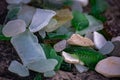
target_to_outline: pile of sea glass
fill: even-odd
[[[1,32],[5,35],[3,36],[9,37],[10,40],[22,62],[22,63],[19,62],[15,60],[11,62],[11,63],[8,69],[10,71],[17,74],[22,77],[29,76],[29,70],[31,70],[39,73],[43,73],[45,77],[51,77],[56,74],[54,73],[59,70],[63,61],[67,62],[65,63],[73,64],[80,73],[87,71],[90,69],[95,69],[96,64],[101,60],[105,58],[106,58],[105,55],[110,53],[113,51],[114,47],[113,43],[111,41],[107,41],[103,35],[96,31],[99,31],[103,29],[103,24],[102,22],[91,15],[83,12],[83,7],[87,6],[90,0],[6,0],[9,5],[8,4],[8,9],[9,11],[5,21],[4,26]],[[34,5],[30,6],[33,2]],[[34,2],[36,1],[36,5]]]

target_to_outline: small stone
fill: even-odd
[[[100,49],[99,48],[99,52],[103,54],[103,55],[111,53],[114,49],[115,46],[114,46],[112,42],[108,41],[109,42],[106,42],[104,46]]]
[[[22,33],[26,30],[26,26],[27,26],[25,22],[26,21],[24,21],[20,19],[15,19],[17,20],[12,20],[7,23],[3,28],[2,32],[6,37],[10,37],[15,36],[21,33]]]
[[[56,15],[56,12],[52,10],[38,9],[36,9],[36,11],[34,15],[31,23],[29,27],[30,31],[32,32],[36,32],[42,29],[47,26],[52,18],[52,17]]]
[[[55,67],[58,63],[59,62],[55,59],[40,59],[42,60],[38,61],[28,64],[27,67],[31,70],[41,73],[43,73],[54,70]]]
[[[105,76],[106,77],[110,78],[115,77],[120,77],[120,57],[116,57],[112,56],[110,57],[109,57],[100,61],[96,66],[95,70],[99,73]]]
[[[63,40],[59,42],[54,45],[54,48],[56,52],[60,52],[65,49],[67,45],[67,41],[65,40]]]
[[[64,58],[65,62],[75,64],[80,63],[79,59],[72,57],[70,54],[63,51],[62,54],[62,55]]]
[[[117,41],[113,42],[113,43],[115,47],[114,50],[109,54],[112,56],[116,56],[120,57],[120,41]]]
[[[107,42],[107,41],[103,35],[97,32],[95,32],[93,33],[94,43],[97,49],[101,49]]]
[[[94,43],[92,42],[93,41],[85,37],[83,37],[78,34],[74,34],[70,37],[71,38],[67,40],[68,44],[82,46],[94,46]]]
[[[113,42],[118,41],[120,41],[120,36],[116,36],[118,37],[113,37],[111,41]]]
[[[29,72],[27,68],[17,61],[12,61],[8,69],[10,71],[19,75],[20,76],[24,77],[29,76]]]
[[[80,64],[74,64],[77,70],[81,73],[88,71],[88,68]]]

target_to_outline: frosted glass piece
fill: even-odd
[[[49,22],[52,18],[55,14],[56,16],[56,12],[52,10],[38,9],[36,9],[36,11],[34,15],[31,23],[29,28],[31,32],[36,32],[42,29],[46,26],[47,26]]]
[[[14,37],[12,37],[11,42],[12,44],[16,50],[24,65],[25,65],[38,61],[42,59],[46,59],[46,57],[42,47],[41,46],[38,42],[38,41],[37,37],[27,30],[27,31],[21,34]]]

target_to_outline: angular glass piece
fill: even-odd
[[[93,33],[88,33],[84,36],[87,38],[91,39],[93,42]]]
[[[57,13],[55,17],[54,17],[58,22],[56,26],[56,30],[57,29],[68,22],[73,18],[72,12],[68,9],[63,9],[59,10],[55,13]]]
[[[7,0],[5,1],[9,4],[19,4],[23,1],[21,0]]]
[[[40,60],[27,65],[27,67],[31,70],[42,73],[49,71],[55,70],[54,69],[58,62],[56,59],[42,59]]]
[[[21,2],[26,4],[32,1],[30,0],[21,0],[23,1]]]
[[[24,5],[23,5],[20,10],[17,16],[18,19],[21,19],[25,21],[27,25],[28,26],[32,20],[34,14],[36,10],[35,8],[30,6]]]
[[[80,64],[74,64],[76,68],[80,73],[88,71],[88,68]]]
[[[45,29],[43,29],[38,32],[41,37],[44,38],[46,37],[46,34]]]
[[[36,11],[34,15],[31,23],[29,28],[31,32],[36,32],[42,29],[46,26],[47,26],[49,22],[52,18],[55,14],[56,16],[56,12],[52,10],[36,9]]]
[[[49,71],[44,73],[44,77],[53,77],[55,75],[55,71]]]
[[[94,32],[93,35],[94,40],[93,38],[94,42],[94,43],[96,47],[96,48],[100,49],[101,48],[105,45],[107,41],[103,35],[97,32]]]
[[[103,28],[103,23],[100,21],[94,18],[94,17],[87,14],[85,14],[85,15],[89,22],[89,27],[86,28],[86,29],[79,31],[75,32],[82,35],[92,32],[100,30],[104,29]]]
[[[57,29],[56,24],[57,26],[57,20],[55,19],[51,19],[51,20],[47,26],[45,28],[46,33],[47,32],[51,32]]]
[[[5,1],[9,4],[16,4],[25,3],[26,4],[30,2],[32,0],[7,0]]]
[[[109,54],[110,53],[114,50],[114,46],[112,42],[108,41],[109,42],[106,42],[104,46],[100,49],[99,48],[99,52],[105,55],[105,54]]]
[[[12,37],[11,42],[14,47],[16,50],[24,65],[27,65],[34,62],[38,61],[42,59],[46,59],[45,53],[44,52],[40,44],[38,44],[38,40],[37,37],[27,30],[28,31],[26,31],[23,33],[19,35]]]
[[[29,76],[29,72],[27,68],[17,61],[12,61],[8,69],[10,71],[19,75],[20,76],[24,77]]]
[[[83,12],[83,9],[79,1],[78,0],[74,0],[72,7],[71,5],[72,11],[78,10],[77,11]]]

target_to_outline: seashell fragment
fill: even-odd
[[[17,61],[12,61],[8,69],[10,71],[19,75],[20,76],[24,77],[29,76],[29,72],[28,69]]]
[[[25,21],[27,25],[28,26],[32,20],[34,14],[36,10],[35,8],[30,6],[24,5],[23,5],[20,10],[17,16],[18,19],[21,19]]]
[[[62,55],[64,58],[65,62],[75,64],[80,63],[79,59],[77,59],[71,56],[70,54],[63,51],[62,54]]]
[[[33,63],[42,59],[46,59],[46,57],[44,52],[41,46],[38,42],[38,41],[37,37],[27,30],[28,31],[26,31],[23,33],[19,35],[12,37],[11,42],[14,47],[16,50],[23,63],[25,66],[31,63]]]
[[[114,46],[112,42],[108,41],[109,42],[106,42],[104,46],[100,49],[99,48],[99,52],[105,55],[105,54],[109,54],[110,53],[114,50]]]
[[[71,38],[67,40],[68,44],[82,46],[94,46],[94,44],[90,39],[83,37],[78,34],[74,34],[70,37]]]
[[[106,77],[110,78],[115,77],[120,77],[120,57],[116,57],[112,56],[110,57],[109,57],[100,61],[96,66],[95,70],[99,73],[105,76]]]
[[[56,52],[60,52],[65,49],[67,45],[67,41],[65,40],[63,40],[59,42],[54,45],[54,48]]]
[[[81,73],[88,71],[88,68],[80,64],[74,64],[77,70]]]
[[[101,49],[107,42],[107,41],[104,37],[104,36],[97,32],[94,32],[93,35],[94,41],[94,45],[95,43],[96,48]]]
[[[31,32],[36,32],[42,29],[46,26],[47,26],[49,22],[52,18],[55,14],[56,16],[56,12],[51,10],[37,9],[36,10],[36,11],[34,15],[31,23],[29,28]]]
[[[54,70],[54,69],[58,62],[56,59],[41,59],[41,60],[28,64],[27,67],[31,70],[38,72],[43,73]]]
[[[3,28],[2,33],[7,37],[15,36],[19,34],[24,32],[26,29],[26,24],[23,20],[19,19],[15,20],[12,20],[7,23]]]

